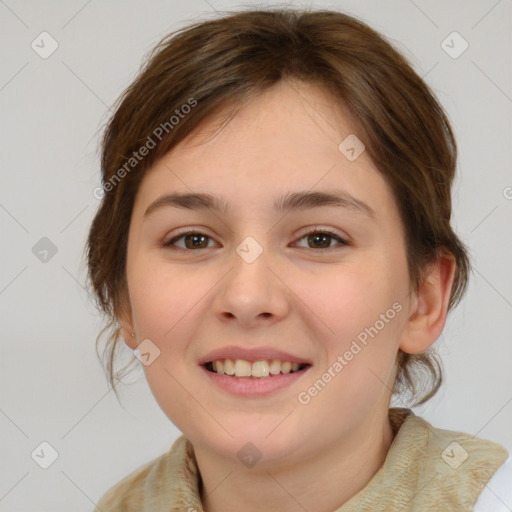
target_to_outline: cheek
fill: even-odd
[[[201,337],[199,332],[211,306],[213,294],[218,293],[218,275],[214,272],[202,272],[171,263],[164,258],[141,254],[133,258],[128,267],[128,278],[133,319],[140,341],[148,339],[156,346],[158,357],[149,365],[143,367],[147,381],[158,403],[171,420],[180,428],[181,419],[196,413],[197,406],[186,390],[190,388],[190,370],[196,363],[192,356],[196,353],[189,349],[195,340]]]
[[[190,318],[194,317],[208,298],[205,294],[208,289],[212,288],[215,280],[210,283],[205,275],[169,262],[161,255],[141,255],[133,259],[132,265],[129,269],[128,278],[133,316],[140,336],[147,338],[154,339],[156,343],[162,344],[161,350],[166,351],[170,347],[177,348],[180,344],[180,340],[184,339],[183,332],[190,328]]]
[[[197,405],[190,397],[189,367],[187,358],[189,342],[193,337],[198,324],[196,315],[201,314],[201,298],[203,294],[190,278],[179,277],[174,272],[171,280],[169,276],[164,278],[158,268],[153,267],[152,272],[133,278],[131,291],[133,315],[141,341],[147,339],[151,340],[158,355],[150,365],[143,365],[146,380],[157,403],[173,424],[183,431],[189,429],[189,418],[197,417]]]
[[[371,404],[392,388],[394,376],[394,363],[398,349],[399,340],[406,321],[407,275],[404,258],[399,254],[381,254],[374,258],[361,259],[361,264],[351,266],[349,271],[332,272],[325,288],[328,292],[311,294],[310,308],[321,317],[322,321],[329,329],[322,342],[326,350],[326,358],[315,377],[329,383],[324,388],[319,384],[323,398],[316,403],[344,404],[349,406],[359,404]]]
[[[401,322],[393,322],[396,316],[396,309],[402,309],[397,305],[393,310],[393,304],[397,302],[403,306],[404,297],[407,293],[405,273],[385,264],[384,258],[379,259],[367,259],[360,265],[353,265],[348,269],[342,269],[338,272],[333,271],[321,279],[316,278],[311,282],[306,282],[302,278],[303,287],[303,295],[308,297],[308,307],[324,322],[326,335],[325,340],[331,349],[342,349],[367,328],[376,324],[382,332],[386,331],[389,335],[396,334],[401,326]],[[385,329],[381,329],[383,320],[385,324]]]

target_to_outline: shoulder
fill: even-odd
[[[137,468],[112,487],[101,497],[93,512],[106,512],[143,510],[143,505],[145,497],[144,489],[149,475],[152,471],[162,463],[162,459],[168,454],[165,453],[157,458]]]
[[[499,468],[486,485],[475,504],[474,512],[509,512],[512,508],[512,454]]]
[[[410,415],[408,418],[410,427],[420,430],[426,438],[430,453],[434,456],[441,466],[445,465],[457,471],[462,470],[471,471],[477,469],[482,478],[488,475],[487,481],[508,458],[509,454],[505,447],[493,441],[472,435],[465,432],[444,429],[435,427],[420,416]]]
[[[176,461],[176,454],[183,451],[185,444],[185,440],[182,436],[177,439],[169,450],[158,457],[139,467],[130,473],[120,481],[109,489],[100,499],[93,512],[139,512],[146,509],[145,506],[153,497],[146,494],[153,495],[154,487],[158,487],[161,482],[167,480],[169,469]]]
[[[451,510],[473,510],[479,498],[484,493],[503,493],[502,502],[507,495],[500,488],[512,489],[512,477],[510,473],[510,457],[506,448],[492,441],[474,436],[464,432],[443,429],[432,426],[429,422],[419,416],[409,413],[398,431],[396,441],[402,439],[401,446],[407,448],[406,452],[410,453],[412,449],[415,454],[414,464],[419,464],[417,470],[417,485],[419,489],[428,484],[422,494],[428,494],[430,500],[449,505]],[[475,509],[475,512],[499,512],[492,504],[491,508]],[[437,480],[436,485],[429,485],[433,474]],[[506,508],[502,510],[510,512],[512,509]]]

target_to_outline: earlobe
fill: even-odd
[[[429,271],[419,289],[415,292],[411,301],[410,314],[399,348],[404,352],[412,354],[424,352],[438,339],[445,325],[456,268],[454,258],[450,255],[442,254],[434,264],[430,266]]]
[[[130,326],[127,328],[122,325],[120,327],[120,332],[123,337],[125,343],[130,349],[134,350],[137,346],[137,341]]]
[[[122,336],[126,345],[133,350],[137,347],[137,340],[134,334],[133,335],[134,331],[132,318],[131,309],[126,298],[123,298],[121,305],[121,312],[118,318],[120,325],[120,333]]]

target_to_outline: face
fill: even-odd
[[[394,380],[394,361],[406,325],[410,289],[402,226],[392,192],[370,158],[351,138],[339,145],[356,131],[347,112],[322,90],[310,84],[281,82],[245,105],[216,136],[211,124],[202,126],[146,172],[136,197],[129,232],[127,263],[130,317],[128,321],[137,338],[125,340],[133,349],[144,340],[149,354],[143,371],[161,409],[198,449],[235,461],[241,448],[251,442],[262,456],[260,464],[294,463],[327,452],[369,430],[378,415],[385,417]],[[219,208],[200,206],[200,200],[160,199],[167,195],[200,193],[218,197]],[[316,195],[292,202],[293,194],[338,194],[338,201]]]

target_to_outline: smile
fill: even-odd
[[[252,362],[242,359],[218,359],[220,360],[211,361],[205,364],[206,369],[211,372],[232,377],[265,379],[282,374],[287,374],[299,372],[309,366],[308,364],[300,364],[295,362],[283,361],[277,359],[263,360]]]

